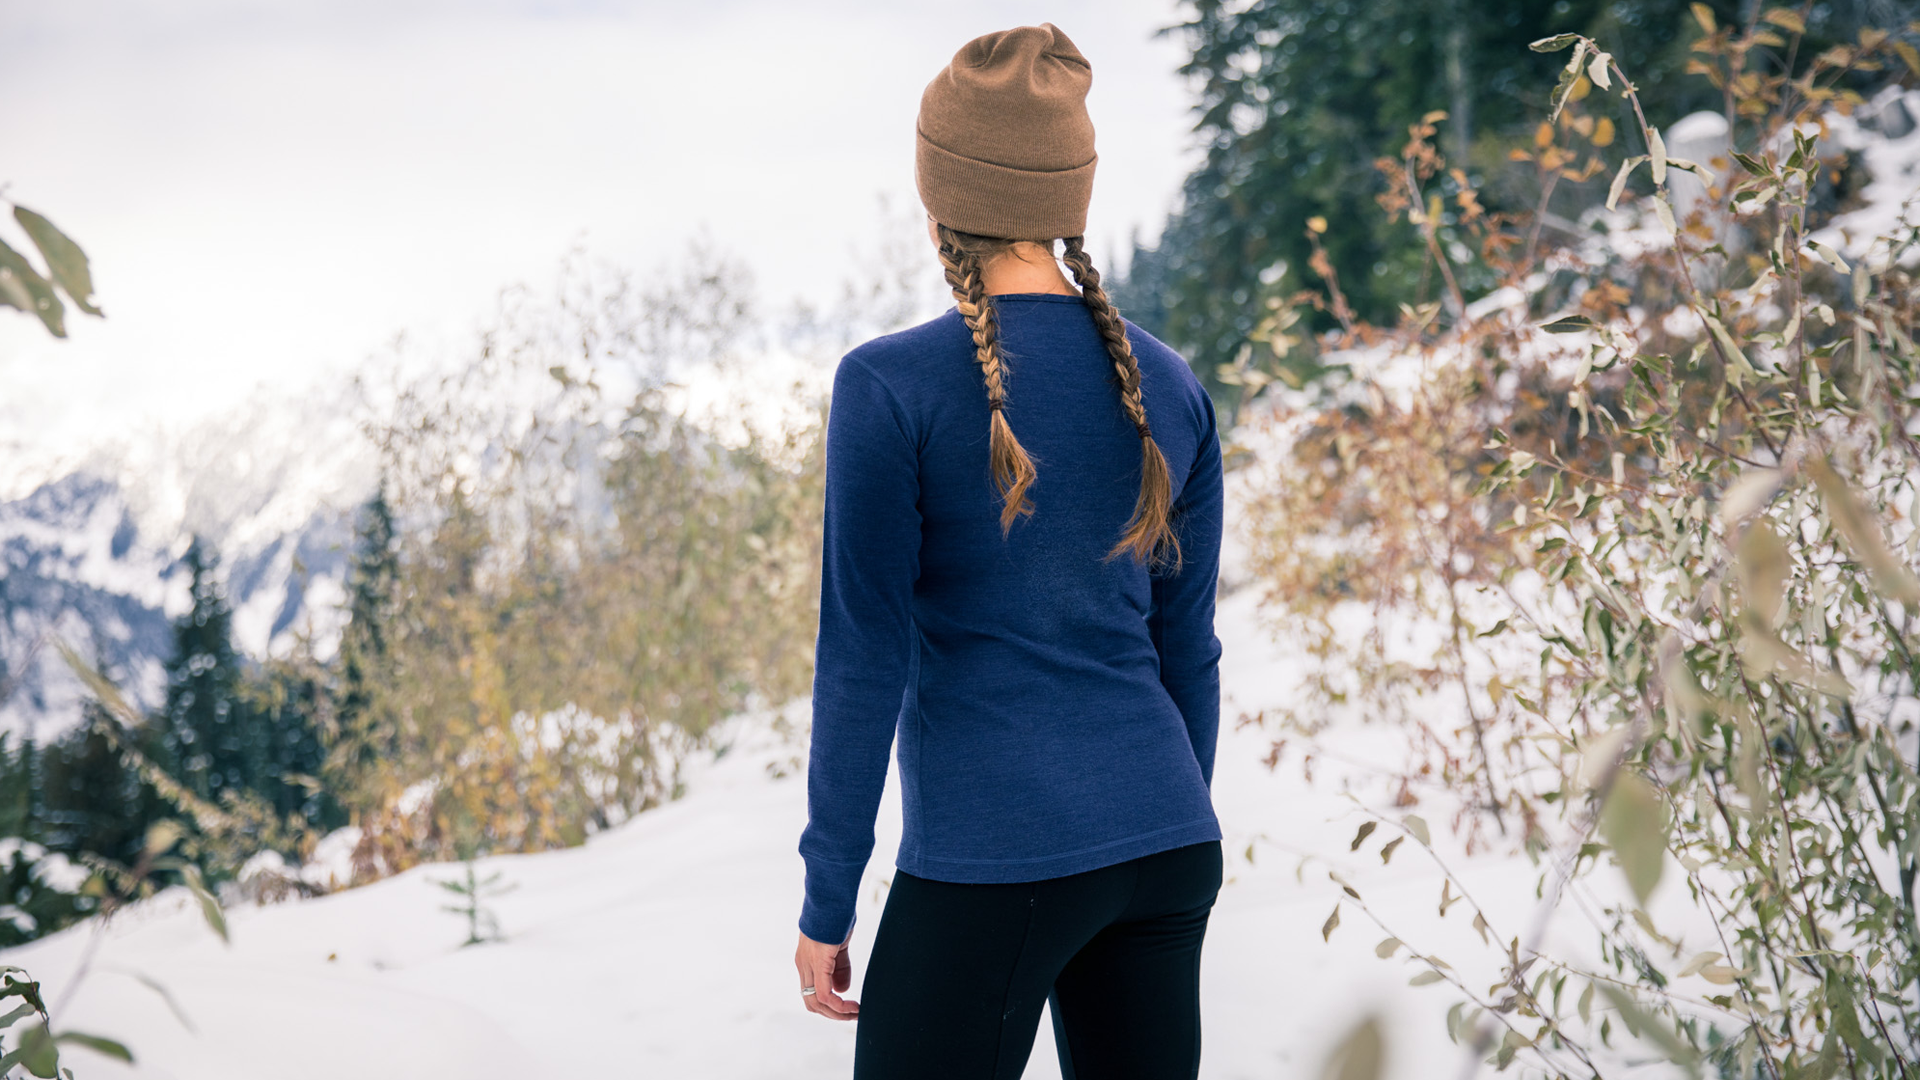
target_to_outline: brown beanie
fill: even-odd
[[[1040,240],[1083,235],[1096,163],[1093,126],[1084,103],[1091,80],[1090,64],[1065,35],[1050,23],[987,34],[966,44],[924,90],[917,125],[916,180],[923,203],[937,222],[960,231],[1001,238]]]

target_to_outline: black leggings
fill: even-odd
[[[1205,927],[1223,877],[1221,844],[1211,840],[1064,877],[1015,884],[961,884],[933,881],[897,871],[883,912],[859,999],[854,1080],[1018,1080],[1029,1058],[1043,1001],[1050,1005],[1063,1080],[1171,1079],[1196,1076],[1200,1055],[1199,964]]]

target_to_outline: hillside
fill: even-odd
[[[319,899],[232,910],[232,946],[223,948],[175,890],[119,917],[66,1017],[73,1026],[125,1038],[140,1057],[133,1071],[76,1050],[83,1080],[128,1076],[206,1080],[420,1077],[834,1077],[848,1074],[853,1031],[801,1009],[791,962],[803,867],[794,847],[805,817],[804,782],[795,767],[804,745],[782,742],[763,717],[734,720],[721,738],[728,749],[690,766],[686,796],[569,850],[485,859],[479,868],[517,886],[493,903],[507,941],[463,949],[464,922],[437,909],[448,896],[427,881],[453,875],[443,864]],[[1448,988],[1408,989],[1406,960],[1374,957],[1380,934],[1348,906],[1345,927],[1324,944],[1319,931],[1340,892],[1324,871],[1341,867],[1383,912],[1430,915],[1440,880],[1430,863],[1404,856],[1384,870],[1371,851],[1347,851],[1360,816],[1341,788],[1381,806],[1388,791],[1368,762],[1397,762],[1397,733],[1355,725],[1315,762],[1313,784],[1303,781],[1297,744],[1275,773],[1262,764],[1270,739],[1255,727],[1234,730],[1233,717],[1266,704],[1289,682],[1287,662],[1257,624],[1251,589],[1226,598],[1220,612],[1226,716],[1214,794],[1228,837],[1228,874],[1202,960],[1207,1036],[1203,1076],[1227,1078],[1312,1075],[1333,1038],[1368,1008],[1385,1009],[1392,1022],[1393,1076],[1432,1076],[1436,1060],[1450,1073],[1460,1059],[1443,1032]],[[897,791],[890,783],[855,939],[856,987],[873,937],[899,831]],[[56,993],[87,943],[84,925],[0,955],[49,979]],[[1493,858],[1472,863],[1492,892],[1528,900],[1533,878],[1527,863]],[[163,978],[198,1032],[189,1032],[131,972]],[[1045,1023],[1027,1076],[1057,1076]],[[1456,910],[1437,943],[1469,940],[1466,918]],[[1417,806],[1440,824],[1447,810]]]

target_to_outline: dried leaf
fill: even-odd
[[[1772,8],[1763,12],[1761,16],[1765,21],[1781,27],[1795,34],[1805,34],[1805,24],[1798,12],[1785,8]]]
[[[1920,584],[1912,570],[1899,561],[1887,545],[1878,524],[1850,488],[1825,459],[1815,458],[1809,462],[1809,471],[1813,474],[1829,518],[1845,539],[1853,555],[1869,570],[1877,590],[1890,599],[1920,605]]]
[[[1426,822],[1417,815],[1407,815],[1402,821],[1403,826],[1424,846],[1431,847],[1430,833]]]
[[[1649,148],[1649,157],[1652,173],[1652,178],[1656,186],[1664,186],[1666,181],[1667,155],[1663,139],[1658,129],[1649,126],[1647,133]]]
[[[1784,590],[1791,568],[1791,558],[1785,543],[1762,517],[1755,521],[1742,534],[1736,552],[1736,562],[1744,602],[1753,614],[1765,625],[1771,626],[1775,621],[1784,598]]]
[[[1361,824],[1350,846],[1350,851],[1356,851],[1377,828],[1378,823],[1374,821],[1368,821]]]
[[[1375,951],[1377,956],[1383,959],[1392,957],[1402,945],[1401,941],[1394,937],[1388,937],[1377,945]]]
[[[1339,926],[1341,912],[1337,903],[1335,908],[1323,925],[1322,929],[1323,941],[1328,941],[1332,932]]]
[[[1614,209],[1628,179],[1636,167],[1648,159],[1643,155],[1636,155],[1625,160],[1616,174],[1609,189],[1606,206],[1609,211]]]
[[[1385,1042],[1379,1019],[1370,1015],[1357,1024],[1341,1041],[1330,1055],[1322,1071],[1323,1080],[1378,1080],[1383,1074],[1385,1055]]]
[[[1852,273],[1852,268],[1839,253],[1829,246],[1823,243],[1809,240],[1808,246],[1816,255],[1842,274],[1848,274]]]
[[[1783,474],[1778,468],[1754,468],[1744,471],[1721,495],[1721,517],[1724,524],[1731,528],[1771,500],[1782,484]]]
[[[1611,89],[1610,76],[1608,68],[1612,58],[1609,53],[1599,52],[1590,63],[1588,69],[1588,75],[1591,81],[1602,90]]]
[[[1724,958],[1724,954],[1717,951],[1696,953],[1676,974],[1677,977],[1685,977],[1697,974],[1710,965]]]

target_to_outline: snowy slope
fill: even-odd
[[[188,577],[180,560],[189,539],[183,522],[158,520],[138,504],[149,493],[102,472],[78,471],[42,485],[22,498],[0,504],[0,731],[51,739],[79,721],[81,689],[51,644],[57,635],[100,664],[144,706],[157,705],[163,691],[162,663],[173,647],[168,621],[187,607]],[[234,613],[236,643],[256,658],[303,630],[316,629],[327,639],[341,590],[351,529],[348,514],[302,493],[256,506],[231,489],[223,520],[193,522],[222,554],[221,572]]]
[[[453,875],[450,866],[423,867],[373,885],[313,900],[231,910],[232,946],[223,948],[175,892],[122,914],[100,946],[95,968],[62,1018],[75,1027],[123,1036],[140,1056],[133,1071],[75,1050],[83,1080],[123,1076],[239,1080],[243,1078],[562,1077],[843,1078],[850,1069],[853,1029],[803,1011],[791,962],[803,871],[794,847],[806,815],[799,745],[781,743],[762,720],[734,721],[729,751],[692,769],[687,796],[569,850],[483,860],[518,886],[493,903],[508,941],[460,949],[465,924],[437,908],[447,896],[426,881]],[[1277,773],[1262,765],[1269,739],[1255,728],[1233,730],[1238,712],[1268,703],[1291,682],[1289,663],[1257,628],[1251,588],[1225,598],[1220,615],[1226,707],[1214,796],[1227,833],[1228,871],[1204,954],[1205,1077],[1313,1076],[1331,1040],[1368,1008],[1391,1017],[1394,1077],[1450,1075],[1462,1060],[1443,1034],[1447,987],[1408,988],[1413,968],[1373,956],[1380,934],[1349,906],[1329,945],[1319,931],[1340,892],[1325,870],[1344,867],[1377,908],[1429,924],[1440,878],[1410,850],[1384,869],[1371,849],[1348,853],[1359,812],[1339,791],[1349,781],[1361,801],[1384,807],[1389,791],[1366,762],[1398,762],[1397,732],[1360,725],[1342,735],[1336,760],[1322,759],[1309,786],[1292,755]],[[899,794],[890,781],[853,944],[857,993],[899,837]],[[59,995],[90,930],[80,926],[0,956],[30,968]],[[1484,857],[1468,864],[1485,891],[1517,897],[1516,926],[1532,894],[1532,872],[1523,861]],[[1422,943],[1467,968],[1467,918],[1456,912]],[[196,1029],[189,1033],[156,995],[128,975],[137,971],[165,980]],[[1027,1076],[1057,1076],[1044,1022]],[[1440,829],[1446,809],[1420,806]]]

